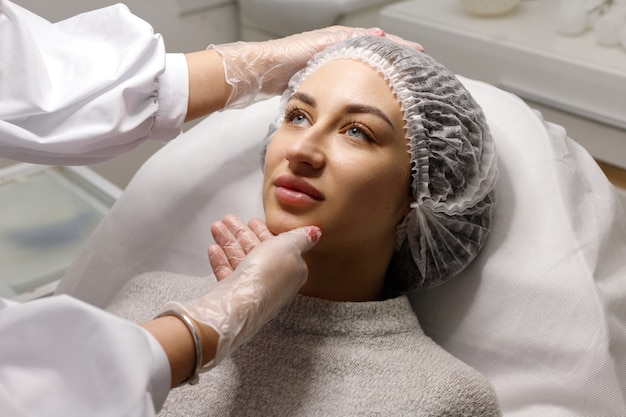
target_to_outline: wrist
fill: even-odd
[[[222,57],[216,50],[205,50],[184,54],[187,61],[189,75],[189,94],[187,115],[185,121],[189,121],[209,114],[222,109],[230,96],[232,90],[232,86],[226,82],[226,79]]]
[[[202,343],[196,322],[184,312],[176,309],[171,309],[164,311],[154,318],[157,319],[168,317],[173,317],[179,320],[187,329],[192,339],[194,358],[192,371],[187,373],[187,376],[182,379],[182,381],[175,380],[171,381],[178,383],[175,386],[183,385],[188,383],[193,385],[199,382],[199,373],[203,363],[202,348]],[[189,361],[185,361],[186,364]]]
[[[215,359],[219,340],[220,337],[218,332],[210,326],[200,322],[194,320],[196,324],[200,338],[201,342],[202,350],[202,367],[206,366],[209,363]]]
[[[172,316],[164,316],[152,320],[141,325],[146,330],[151,333],[161,346],[169,362],[171,379],[170,387],[173,388],[177,386],[189,376],[193,372],[195,365],[195,348],[192,336],[183,322],[176,317]]]

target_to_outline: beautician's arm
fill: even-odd
[[[154,416],[164,402],[170,387],[194,380],[200,367],[196,361],[197,356],[204,371],[216,365],[257,332],[284,306],[291,301],[307,277],[307,269],[301,255],[315,244],[320,236],[319,228],[309,227],[294,230],[271,238],[256,246],[232,273],[194,300],[166,304],[163,309],[165,316],[149,321],[141,327],[66,295],[48,297],[20,304],[0,298],[0,406],[3,415],[36,416]],[[198,337],[197,342],[191,335],[195,333]],[[185,324],[185,319],[189,319],[190,327]]]
[[[384,36],[422,51],[422,46],[387,33],[378,28],[366,29],[341,26],[333,26],[325,28],[301,33],[278,39],[260,42],[238,42],[221,45],[211,45],[207,51],[202,51],[186,55],[189,66],[190,92],[187,121],[224,108],[242,108],[254,102],[282,93],[292,75],[304,66],[313,55],[333,43],[353,37],[367,35]]]
[[[46,164],[69,165],[97,163],[131,150],[149,138],[166,141],[178,136],[186,114],[188,94],[188,71],[184,54],[166,54],[163,40],[147,23],[131,13],[126,6],[119,4],[79,15],[56,23],[51,23],[8,0],[0,0],[0,156],[20,161]]]
[[[184,121],[193,119],[226,107],[239,107],[256,100],[280,93],[293,73],[303,66],[313,53],[336,41],[352,36],[373,32],[383,35],[381,31],[340,27],[327,28],[271,41],[218,45],[209,50],[186,54],[166,54],[163,40],[147,23],[131,13],[126,6],[120,4],[86,13],[57,23],[51,23],[8,0],[0,0],[0,156],[20,161],[46,164],[69,165],[98,163],[133,149],[148,139],[167,141],[179,135]]]
[[[315,245],[321,236],[321,230],[313,225],[270,237],[255,246],[228,276],[223,277],[203,295],[193,300],[180,302],[169,302],[163,307],[163,311],[154,322],[144,324],[144,328],[150,331],[164,348],[172,367],[172,374],[177,384],[181,377],[186,381],[193,381],[199,372],[211,369],[232,353],[236,348],[248,340],[283,307],[292,300],[307,278],[308,269],[301,255]],[[200,359],[194,362],[195,368],[189,373],[188,351],[190,335],[198,337],[193,339],[196,355]],[[174,339],[182,335],[182,328],[171,321],[162,320],[171,314],[188,328],[187,342],[179,342]]]
[[[307,278],[307,267],[300,255],[315,245],[321,236],[321,230],[316,227],[299,228],[276,236],[270,236],[264,224],[258,226],[266,230],[262,243],[251,230],[246,234],[254,236],[255,243],[247,248],[245,259],[233,266],[228,275],[221,275],[218,283],[197,299],[185,302],[168,302],[163,309],[166,315],[143,324],[143,328],[149,331],[163,347],[170,363],[172,378],[172,387],[178,386],[182,381],[193,380],[200,368],[196,368],[197,349],[201,350],[201,369],[206,370],[212,368],[250,338],[286,304],[291,301]],[[231,235],[227,238],[222,238],[220,242],[240,247],[243,237]],[[200,339],[194,341],[194,333]]]

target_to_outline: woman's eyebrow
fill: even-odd
[[[345,107],[345,111],[349,114],[367,113],[376,115],[382,119],[395,131],[395,127],[391,121],[384,112],[377,108],[372,106],[361,104],[349,104]],[[302,102],[312,107],[316,107],[316,102],[314,98],[307,94],[299,92],[295,92],[290,98],[289,101],[293,100],[297,100]]]
[[[382,119],[395,131],[395,127],[391,121],[384,112],[377,108],[372,106],[360,104],[350,104],[345,107],[347,114],[352,114],[367,113],[375,115]]]
[[[295,92],[289,99],[289,101],[293,100],[297,100],[302,102],[312,107],[315,107],[316,105],[314,98],[304,93],[299,92]]]

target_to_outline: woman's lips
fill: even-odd
[[[324,197],[322,193],[302,178],[297,176],[284,174],[286,175],[281,175],[276,178],[274,184],[276,188],[276,196],[279,200],[287,203],[296,204],[308,203],[316,201],[323,201]]]

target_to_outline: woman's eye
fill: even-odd
[[[293,117],[292,122],[292,123],[297,124],[303,124],[308,122],[308,120],[304,116],[300,114]]]
[[[305,126],[309,126],[310,124],[308,120],[305,115],[299,112],[290,112],[292,113],[288,114],[286,118],[288,122],[292,124]]]
[[[360,127],[356,126],[352,126],[347,129],[346,134],[351,137],[368,141],[368,142],[373,141],[373,138]]]

